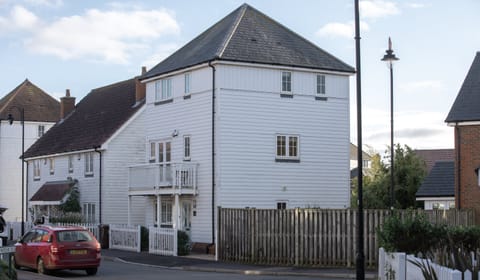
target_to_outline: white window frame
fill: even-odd
[[[156,149],[157,143],[155,142],[150,142],[149,145],[149,151],[150,153],[149,158],[149,162],[152,163],[156,161]]]
[[[54,158],[50,158],[48,159],[49,161],[49,169],[50,175],[53,175],[55,172],[55,162]]]
[[[43,125],[38,125],[38,130],[37,135],[39,138],[43,136],[45,133],[45,126]]]
[[[40,160],[34,160],[33,163],[33,172],[34,180],[39,180],[41,176],[40,175]]]
[[[292,72],[290,71],[282,71],[281,74],[281,89],[282,93],[285,93],[292,94]]]
[[[89,152],[84,154],[85,172],[84,172],[86,176],[93,176],[94,173],[93,168],[94,164],[93,163],[94,156],[93,152]]]
[[[164,78],[166,79],[162,79],[155,82],[155,100],[156,102],[169,100],[172,99],[172,82],[171,78]]]
[[[321,74],[317,74],[316,77],[316,94],[319,95],[325,95],[326,93],[326,79],[325,75]]]
[[[87,223],[96,223],[96,204],[94,203],[87,202],[82,204],[82,215],[84,216],[86,224]]]
[[[162,199],[161,204],[161,217],[160,224],[163,225],[169,226],[173,225],[173,221],[172,216],[173,215],[172,208],[172,201],[163,201]]]
[[[184,147],[184,160],[190,160],[191,158],[191,136],[189,135],[184,135],[183,139],[185,140],[183,141]]]
[[[68,155],[68,171],[69,173],[73,173],[74,169],[74,164],[73,166],[74,159],[74,155]]]
[[[189,95],[191,92],[191,73],[189,72],[184,74],[184,93],[185,95]]]
[[[276,134],[275,141],[275,149],[276,159],[283,160],[299,160],[300,158],[300,137],[299,135],[289,134]],[[284,147],[284,153],[279,153],[279,137],[283,137],[285,138]],[[292,152],[291,148],[292,142],[291,144],[291,139],[296,139],[296,148],[292,154]]]

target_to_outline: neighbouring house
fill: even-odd
[[[217,207],[277,209],[301,207],[346,208],[350,206],[349,141],[349,78],[354,72],[353,68],[252,7],[244,4],[195,38],[142,76],[142,80],[146,85],[146,103],[145,118],[146,140],[142,165],[131,164],[129,171],[129,198],[146,197],[145,212],[147,223],[163,227],[173,227],[188,231],[192,242],[215,244],[216,216]]]
[[[455,100],[445,121],[450,126],[454,127],[455,143],[455,204],[457,208],[470,208],[475,209],[477,218],[480,214],[480,178],[479,174],[480,162],[480,52],[477,52],[469,71]]]
[[[125,223],[129,214],[135,223],[140,224],[144,222],[143,210],[135,212],[135,205],[144,203],[144,198],[140,197],[130,201],[132,205],[132,212],[128,213],[128,165],[144,162],[145,152],[144,108],[145,100],[145,86],[136,78],[94,89],[75,106],[75,98],[70,96],[69,92],[61,99],[62,113],[60,121],[26,151],[25,156],[28,166],[28,198],[29,212],[34,220],[45,216],[52,217],[61,215],[58,206],[65,202],[73,191],[78,192],[80,206],[85,221],[92,223]],[[142,74],[147,71],[142,68]]]
[[[428,174],[424,179],[416,194],[416,201],[424,201],[424,209],[427,210],[450,209],[455,207],[454,168],[454,161],[436,161]]]
[[[22,128],[24,129],[23,134],[24,146],[25,150],[38,139],[47,131],[59,120],[60,112],[60,103],[54,98],[27,79],[0,100],[0,204],[9,209],[4,214],[4,218],[8,221],[22,221],[22,163],[21,159],[22,151]],[[9,118],[10,113],[13,118],[13,121],[10,125]],[[22,125],[22,110],[24,117],[23,127]],[[26,217],[26,210],[24,207],[24,214]],[[23,171],[26,172],[26,164]],[[26,180],[24,184],[26,187]]]
[[[428,210],[435,209],[446,209],[455,208],[454,177],[454,167],[455,149],[418,149],[414,151],[417,156],[425,162],[427,175],[418,190],[416,196],[416,201],[423,201],[424,205],[424,209]]]
[[[357,146],[351,143],[350,144],[350,179],[353,180],[358,177],[358,151]],[[363,148],[362,151],[362,160],[363,174],[371,168],[371,164],[372,159],[371,155],[363,151]]]

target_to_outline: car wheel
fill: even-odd
[[[88,275],[95,275],[97,273],[98,269],[99,268],[94,267],[96,268],[90,268],[86,269],[87,276]]]
[[[48,274],[49,272],[49,270],[45,268],[44,262],[42,258],[40,256],[37,261],[37,270],[39,274]]]
[[[15,257],[12,253],[11,258],[11,262],[12,266],[16,269],[19,269],[20,267],[15,260]]]

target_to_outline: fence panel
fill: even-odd
[[[117,249],[129,251],[140,252],[141,250],[141,226],[131,226],[125,225],[111,224],[109,227],[109,248],[113,249]]]
[[[168,256],[177,256],[177,229],[169,228],[149,227],[149,253]]]
[[[87,229],[91,232],[92,232],[96,239],[99,240],[100,240],[99,229],[99,224],[85,223],[49,223],[50,225],[55,226],[74,226],[83,227]]]
[[[356,262],[355,258],[356,254],[357,210],[347,209],[288,209],[284,210],[268,209],[238,209],[218,208],[218,237],[217,242],[219,259],[225,261],[278,265],[293,265],[300,266],[304,265],[324,267],[353,267]],[[391,210],[364,210],[364,250],[366,266],[372,268],[377,266],[378,256],[378,240],[377,231],[383,224],[386,218],[391,214]],[[415,211],[414,214],[424,213],[431,222],[439,224],[458,225],[474,225],[473,210],[456,210]],[[403,218],[412,211],[397,210]]]

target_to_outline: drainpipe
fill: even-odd
[[[101,147],[99,146],[95,146],[93,150],[99,154],[99,224],[102,224],[102,152],[98,150]]]
[[[211,215],[212,215],[211,219],[212,229],[211,227],[212,233],[212,242],[211,246],[215,244],[215,89],[216,85],[215,80],[216,68],[212,64],[212,59],[208,64],[212,69],[212,136],[211,134],[212,142],[212,167],[211,165],[212,171],[212,178],[211,211]]]
[[[461,142],[460,129],[458,124],[457,122],[455,126],[456,144],[456,150],[457,156],[456,154],[457,172],[457,179],[457,195],[456,202],[457,202],[455,206],[456,208],[461,209],[461,199],[460,201],[461,195]]]

